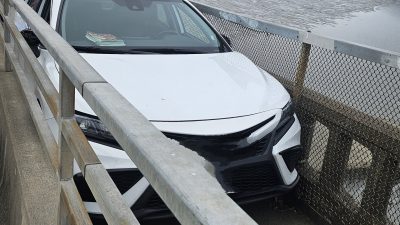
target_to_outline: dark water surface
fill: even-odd
[[[203,3],[253,18],[270,22],[289,26],[305,30],[310,30],[311,32],[330,37],[388,50],[400,53],[400,1],[394,0],[284,0],[194,0],[197,2]]]

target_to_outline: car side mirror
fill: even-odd
[[[40,55],[39,45],[41,44],[40,40],[39,39],[33,31],[29,29],[24,29],[26,30],[22,30],[21,33],[24,38],[30,47],[36,57],[39,57]]]
[[[231,44],[231,39],[225,35],[222,35],[222,36],[227,43],[231,46],[232,42]]]

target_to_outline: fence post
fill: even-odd
[[[295,81],[293,91],[293,97],[295,104],[299,101],[303,88],[306,72],[308,65],[311,47],[311,45],[306,43],[302,43],[301,51],[300,52],[300,56],[295,76]]]
[[[6,48],[4,48],[4,59],[5,71],[8,72],[12,71],[12,68],[10,60],[11,60],[7,52]],[[6,44],[10,43],[11,39],[11,38],[10,30],[6,22],[4,22],[4,40],[5,44]],[[9,0],[4,0],[4,19],[7,18],[8,18],[9,10]]]
[[[311,149],[312,141],[316,124],[316,118],[305,111],[306,110],[298,106],[297,114],[299,118],[301,125],[301,145],[302,145],[304,149],[304,153],[303,154],[302,159],[308,159]]]
[[[60,114],[58,118],[58,125],[59,129],[58,134],[59,145],[60,157],[60,178],[61,182],[66,181],[72,179],[73,171],[73,156],[71,152],[67,143],[62,134],[62,120],[67,119],[73,118],[75,111],[75,89],[73,85],[64,72],[61,69],[59,78],[60,106]],[[61,225],[67,225],[68,222],[66,216],[67,215],[66,211],[61,195],[60,196],[60,213],[59,211]]]
[[[304,147],[305,151],[301,159],[306,159],[310,151],[312,140],[316,120],[314,117],[308,116],[306,112],[302,112],[301,110],[306,110],[299,107],[299,101],[300,101],[307,69],[309,61],[311,45],[303,42],[301,47],[300,54],[295,76],[295,80],[292,95],[302,128],[301,139],[301,143]]]
[[[352,143],[352,138],[349,136],[343,133],[337,128],[333,127],[329,127],[329,134],[327,146],[323,162],[321,175],[320,182],[329,182],[329,187],[334,193],[338,193],[342,184],[347,166],[350,154]]]
[[[379,221],[384,221],[385,217],[386,217],[387,209],[395,180],[397,179],[398,166],[399,164],[395,157],[390,154],[384,152],[383,149],[376,149],[376,151],[370,151],[374,153],[373,154],[372,164],[370,168],[371,172],[367,179],[366,187],[364,191],[361,206],[362,211],[372,215]],[[378,152],[382,155],[377,155]]]

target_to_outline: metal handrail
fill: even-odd
[[[136,224],[135,218],[130,216],[121,200],[120,194],[102,166],[94,155],[87,155],[85,151],[93,151],[72,119],[74,106],[74,89],[76,88],[96,114],[108,128],[116,139],[173,213],[182,224],[256,224],[247,214],[228,197],[216,179],[206,169],[207,162],[196,153],[189,150],[167,138],[108,83],[57,33],[22,0],[10,0],[11,4],[32,29],[60,67],[60,106],[58,119],[60,131],[59,142],[61,156],[60,175],[61,180],[71,180],[72,174],[72,158],[77,159],[86,179],[108,222],[112,224],[119,224],[121,218],[129,224]],[[4,34],[6,45],[10,45],[10,27],[15,26],[8,16],[8,6],[9,0],[5,0],[3,17],[5,21]],[[10,56],[11,50],[7,47],[6,69],[10,70],[17,62],[12,62]],[[124,208],[121,212],[112,208],[114,201]],[[103,187],[97,187],[105,176],[108,183]],[[111,189],[112,196],[107,195]],[[32,59],[27,61],[32,64]],[[18,43],[21,39],[15,39]],[[65,194],[72,191],[64,191]]]
[[[193,3],[200,11],[217,17],[252,29],[266,32],[302,42],[302,43],[309,44],[340,53],[353,56],[370,61],[400,69],[400,54],[398,53],[356,43],[330,38],[322,35],[314,34],[309,31],[302,30],[255,19],[227,11],[227,10],[209,6],[201,3],[193,2]]]

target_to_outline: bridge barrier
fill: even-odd
[[[296,191],[296,196],[302,204],[325,219],[329,224],[400,224],[400,189],[399,164],[400,142],[400,57],[398,53],[378,49],[316,35],[310,32],[298,30],[253,19],[195,2],[195,5],[221,33],[231,39],[233,49],[241,52],[284,84],[295,100],[302,127],[302,143],[305,148],[299,167],[301,178]]]
[[[79,92],[106,126],[179,221],[183,224],[239,224],[256,224],[246,213],[229,198],[214,176],[207,169],[210,165],[196,153],[167,138],[156,128],[105,80],[60,36],[22,0],[3,0],[0,9],[2,20],[0,31],[4,40],[5,58],[5,70],[14,72],[22,88],[27,105],[41,142],[45,148],[55,173],[60,178],[60,211],[58,216],[60,224],[92,224],[72,179],[73,160],[76,160],[108,224],[139,224],[129,207],[125,203],[114,183],[100,162],[74,119],[75,88]],[[60,85],[58,93],[15,25],[9,12],[15,10],[25,20],[60,67]],[[43,115],[34,93],[35,87],[39,88],[57,121],[60,127],[57,141],[52,135],[48,126],[44,121]],[[48,224],[42,221],[26,221],[31,224]]]

